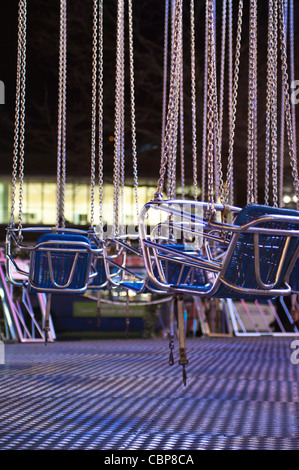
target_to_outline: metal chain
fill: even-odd
[[[94,0],[93,5],[93,25],[92,48],[92,107],[91,130],[91,172],[90,195],[91,202],[90,215],[90,224],[92,229],[94,222],[94,215],[95,173],[96,136],[97,116],[97,71],[98,49],[98,0]]]
[[[272,89],[271,112],[271,140],[272,162],[272,173],[273,187],[272,185],[273,193],[273,204],[276,208],[278,205],[278,187],[277,164],[277,49],[278,33],[277,29],[278,23],[278,7],[277,0],[274,0],[274,4],[273,39],[273,50],[272,73]]]
[[[130,85],[131,107],[131,122],[132,144],[132,153],[133,167],[134,185],[134,189],[136,212],[137,222],[138,224],[139,212],[138,182],[137,154],[136,135],[136,128],[135,105],[135,101],[134,78],[134,58],[133,49],[134,51],[133,42],[133,35],[132,4],[132,0],[128,0],[128,5],[129,31],[129,52],[130,74]]]
[[[27,31],[26,27],[27,23],[27,2],[28,1],[24,0],[23,5],[23,48],[21,68],[22,70],[21,74],[20,93],[21,93],[20,100],[20,123],[19,146],[19,222],[18,226],[19,230],[19,235],[20,237],[22,226],[23,194],[24,172],[24,157],[25,149],[24,151],[25,141],[25,104],[26,82],[26,36]]]
[[[181,177],[182,195],[182,199],[186,198],[185,197],[185,167],[184,144],[184,85],[183,80],[184,82],[183,63],[183,47],[182,49],[181,67],[180,90],[180,161]]]
[[[254,170],[255,148],[255,141],[256,109],[255,103],[256,97],[256,84],[257,86],[256,67],[257,54],[256,45],[257,23],[257,4],[256,0],[250,0],[250,13],[249,36],[249,74],[248,107],[248,150],[247,173],[248,178],[247,191],[247,203],[255,202],[254,199]]]
[[[179,63],[177,69],[177,88],[175,109],[175,113],[174,124],[172,130],[172,147],[170,163],[170,196],[172,199],[176,198],[176,174],[177,156],[178,140],[179,120],[179,116],[181,93],[182,80],[183,60],[183,13],[180,19],[180,26],[179,49],[181,52],[179,58]]]
[[[167,57],[168,59],[168,40],[169,18],[169,0],[165,0],[165,7],[164,30],[164,54],[163,77],[163,88],[162,111],[162,119],[161,142],[161,159],[164,154],[164,150],[165,128],[166,115],[167,103],[167,80],[168,62]]]
[[[285,118],[284,99],[281,99],[281,106],[280,129],[280,157],[279,180],[279,207],[284,207],[283,197],[283,193],[284,171],[284,148],[285,138],[284,140],[285,134]],[[284,18],[285,22],[285,36],[287,39],[288,9],[288,0],[285,0],[285,14]],[[283,85],[282,87],[282,97],[283,95]]]
[[[293,0],[290,0],[290,4],[289,21],[290,26],[289,30],[290,32],[289,36],[290,46],[290,82],[294,84],[295,76],[295,62],[294,39],[294,4]],[[297,153],[296,130],[296,120],[295,105],[295,101],[291,103],[292,119],[293,125],[294,145],[295,157],[297,160]]]
[[[219,103],[219,138],[220,146],[222,143],[223,117],[223,111],[224,91],[224,79],[225,61],[225,57],[226,35],[226,20],[227,22],[226,13],[227,6],[226,4],[226,0],[223,0],[222,11],[222,30],[221,51],[221,55],[220,76],[220,80]]]
[[[177,89],[178,70],[180,66],[180,58],[181,54],[180,47],[180,24],[182,12],[182,0],[177,0],[175,7],[175,17],[174,26],[173,45],[173,49],[171,61],[170,80],[169,99],[165,133],[164,152],[161,159],[160,173],[155,198],[161,198],[162,196],[164,183],[165,173],[171,150],[172,136],[172,132],[174,124],[174,120],[176,115]]]
[[[238,17],[237,24],[236,43],[235,58],[234,71],[234,75],[232,83],[231,120],[231,126],[229,134],[228,164],[227,167],[227,175],[225,184],[223,186],[223,192],[221,196],[221,200],[225,203],[228,203],[229,195],[232,194],[231,187],[233,183],[233,158],[234,140],[235,134],[236,116],[237,106],[238,92],[239,80],[240,58],[241,43],[242,33],[243,11],[243,0],[239,0]]]
[[[16,192],[16,188],[18,176],[18,168],[19,170],[19,235],[22,227],[23,186],[24,170],[24,149],[25,127],[25,97],[26,75],[26,32],[27,10],[27,4],[26,0],[20,0],[19,4],[18,19],[18,36],[17,59],[16,95],[15,112],[14,137],[13,160],[12,183],[11,219],[11,226],[14,226],[14,216]]]
[[[178,50],[181,51],[180,57],[178,59],[176,81],[176,89],[174,110],[173,119],[171,130],[170,143],[171,141],[168,162],[168,166],[167,197],[170,199],[175,198],[176,192],[176,170],[177,152],[178,130],[179,111],[180,103],[181,69],[182,71],[182,56],[183,52],[182,47],[182,18],[180,18],[180,24],[179,26],[180,30],[179,43]],[[172,34],[174,34],[175,22],[175,2],[173,2],[172,7]],[[171,54],[174,53],[172,49]]]
[[[124,10],[123,0],[119,0],[117,10],[117,27],[116,50],[116,68],[115,91],[115,114],[114,137],[114,157],[113,180],[114,193],[113,202],[114,231],[116,235],[119,233],[119,196],[120,174],[121,132],[122,124],[121,99],[122,101],[121,88],[123,79],[122,78],[121,62],[122,48],[123,18]]]
[[[215,66],[215,34],[214,30],[215,8],[215,4],[214,0],[208,0],[208,45],[207,43],[208,51],[207,75],[208,79],[207,90],[207,155],[208,177],[208,201],[212,213],[214,210],[214,183],[215,179],[214,170],[214,158],[215,140],[217,125],[217,104],[215,82],[216,75]]]
[[[269,0],[268,7],[268,32],[267,55],[268,56],[267,63],[267,72],[266,107],[265,136],[265,190],[264,201],[266,205],[269,205],[269,196],[270,174],[270,139],[271,133],[270,129],[271,117],[271,97],[272,75],[272,46],[271,48],[273,33],[273,1]]]
[[[58,120],[57,155],[57,226],[65,226],[64,208],[65,204],[65,191],[66,169],[66,83],[67,51],[67,27],[66,23],[67,19],[67,0],[61,0],[60,5],[60,31],[59,54],[59,85],[58,108]]]
[[[281,61],[282,78],[283,88],[283,96],[285,103],[285,110],[286,130],[288,142],[290,161],[292,171],[293,183],[297,200],[297,209],[299,209],[299,184],[296,154],[294,143],[295,136],[293,134],[293,123],[292,121],[291,110],[289,88],[288,80],[287,63],[287,51],[285,31],[284,10],[284,0],[279,0],[279,15],[280,37]]]
[[[206,152],[207,127],[207,96],[208,74],[208,2],[206,2],[205,21],[205,46],[204,81],[204,87],[203,110],[203,126],[202,149],[202,201],[206,200],[205,199],[206,185],[206,161],[207,157]]]
[[[98,165],[99,193],[99,235],[100,239],[103,239],[103,225],[104,227],[103,218],[103,188],[104,184],[103,167],[103,0],[99,0],[98,27],[98,114],[99,118],[98,123],[98,151],[99,157],[98,161]]]
[[[193,175],[194,200],[197,200],[198,196],[197,173],[197,138],[196,134],[197,130],[196,125],[196,86],[195,73],[196,69],[195,64],[195,31],[194,8],[194,0],[190,0],[190,19],[191,41],[191,100],[192,122],[192,137]]]
[[[121,98],[120,105],[120,151],[119,155],[120,161],[120,181],[119,179],[120,195],[119,203],[120,209],[120,234],[124,234],[124,196],[125,174],[125,84],[125,76],[124,49],[124,12],[123,10],[121,32],[121,52],[120,57],[121,77],[120,84],[121,82],[120,93]]]
[[[228,97],[229,103],[233,103],[233,0],[228,0],[228,55],[229,53],[228,62]],[[231,203],[233,203],[234,197],[233,172],[233,166],[231,169],[229,186],[231,187],[229,192]],[[232,130],[232,123],[233,119],[232,112],[232,106],[229,106],[229,113],[228,117],[229,123],[228,127],[229,131],[229,136],[231,136],[233,131]]]

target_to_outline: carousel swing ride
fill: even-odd
[[[125,184],[124,126],[125,126],[125,0],[117,0],[116,79],[115,80],[114,168],[113,229],[106,237],[104,233],[102,120],[103,120],[103,1],[93,0],[93,57],[92,57],[91,208],[90,208],[90,225],[87,231],[64,227],[64,195],[66,172],[66,68],[67,68],[67,0],[60,0],[60,47],[59,47],[58,145],[57,145],[57,226],[25,228],[22,226],[22,185],[24,179],[25,83],[26,83],[26,0],[20,0],[11,220],[6,237],[6,268],[9,281],[29,292],[41,292],[47,295],[46,338],[48,329],[52,293],[88,295],[96,300],[100,309],[101,291],[116,289],[126,292],[127,313],[129,308],[129,292],[157,295],[160,302],[172,300],[171,326],[175,317],[178,326],[180,364],[183,368],[183,380],[185,385],[187,360],[185,337],[184,296],[194,296],[197,299],[249,300],[264,302],[276,298],[298,294],[299,209],[283,208],[282,197],[283,150],[278,163],[278,45],[281,53],[281,147],[286,129],[288,156],[297,204],[299,204],[299,181],[296,154],[295,118],[290,99],[289,61],[292,72],[294,65],[294,48],[290,48],[290,61],[287,53],[287,31],[291,42],[293,37],[292,0],[268,0],[268,42],[267,43],[266,155],[265,156],[265,199],[262,205],[257,200],[257,0],[249,1],[248,152],[247,152],[247,205],[241,208],[234,205],[234,143],[239,98],[239,72],[241,59],[242,27],[244,22],[243,1],[239,0],[234,51],[232,0],[223,1],[220,87],[218,84],[218,64],[216,57],[216,5],[214,0],[205,0],[205,75],[204,77],[202,187],[201,200],[198,200],[196,118],[195,22],[194,20],[194,2],[190,0],[190,35],[193,199],[184,199],[184,169],[187,157],[184,154],[184,33],[183,0],[172,1],[170,70],[167,78],[169,1],[166,1],[161,161],[156,193],[153,198],[140,209],[138,199],[132,0],[128,0],[128,32],[129,32],[129,90],[130,90],[132,160],[137,221],[134,233],[126,233],[121,222],[123,208],[122,192]],[[229,69],[229,129],[225,176],[223,136],[224,65],[227,51]],[[11,267],[20,272],[13,252],[26,252],[30,257],[29,272],[21,271],[23,281],[14,279]],[[100,220],[96,227],[94,219],[97,129],[98,129],[99,202]],[[132,253],[143,261],[144,273],[141,275],[127,266],[128,254]],[[181,167],[182,198],[177,197],[177,154],[181,152]],[[14,221],[17,180],[19,178],[19,224]],[[23,239],[37,234],[37,243],[29,245]],[[170,334],[170,364],[173,364],[173,332]],[[272,169],[272,205],[270,205],[270,170]],[[228,45],[225,48],[226,28],[228,32]],[[278,183],[278,167],[280,166],[280,187]],[[166,93],[166,84],[169,78],[169,92]]]

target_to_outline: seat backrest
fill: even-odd
[[[236,245],[232,253],[228,267],[225,274],[225,279],[232,284],[245,289],[261,289],[256,279],[255,273],[254,234],[247,232],[240,234]],[[260,273],[263,283],[267,284],[271,284],[275,282],[278,267],[282,257],[286,237],[283,235],[259,234]],[[276,215],[294,217],[299,217],[299,212],[291,209],[279,208],[255,204],[250,204],[243,208],[238,214],[234,222],[235,225],[241,226],[262,216],[269,215]],[[261,222],[258,227],[268,228],[282,230],[299,230],[299,224],[295,221],[279,221],[273,220]],[[283,280],[286,270],[294,252],[298,244],[298,238],[292,237],[286,253],[285,260],[276,286],[278,289]],[[218,290],[217,295],[232,298],[241,296],[223,284]],[[270,292],[268,297],[273,297]]]
[[[299,293],[299,258],[298,258],[294,266],[290,275],[289,283],[294,293]]]
[[[94,265],[96,273],[97,273],[90,284],[89,288],[101,287],[107,284],[107,278],[106,273],[104,260],[102,256],[97,256],[94,261]]]
[[[50,254],[51,264],[53,272],[53,277],[56,283],[60,286],[64,286],[68,283],[73,267],[74,269],[71,282],[64,290],[81,290],[86,284],[89,273],[91,261],[91,253],[89,249],[91,244],[88,238],[82,235],[72,234],[48,233],[40,236],[32,255],[30,269],[31,270],[30,277],[33,283],[33,288],[46,289],[57,289],[50,276],[50,269],[48,257],[48,253]]]
[[[205,271],[203,269],[182,264],[174,260],[168,260],[162,259],[161,262],[162,267],[167,283],[173,285],[183,285],[187,284],[191,286],[192,285],[205,285],[208,281]],[[160,248],[164,247],[167,251],[167,247],[174,249],[180,252],[192,251],[191,248],[186,246],[182,244],[163,244]],[[157,277],[159,277],[157,267],[155,267],[154,272]],[[164,255],[168,252],[164,250]]]

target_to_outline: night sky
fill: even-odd
[[[56,173],[58,61],[59,21],[59,0],[28,0],[26,122],[26,146],[25,175]],[[139,178],[151,177],[154,182],[158,180],[160,159],[162,103],[164,16],[164,0],[133,0],[137,145]],[[71,175],[88,176],[90,171],[91,75],[92,0],[68,0],[68,78],[67,101],[67,172]],[[17,36],[17,18],[18,2],[14,0],[0,0],[0,78],[5,84],[5,105],[0,106],[0,149],[2,174],[10,174],[12,162]],[[113,143],[109,137],[113,136],[114,116],[114,105],[116,18],[116,0],[104,0],[104,172],[106,180],[111,180],[113,164]],[[246,180],[247,128],[248,50],[248,7],[249,1],[245,1],[241,59],[240,83],[235,148],[237,162],[236,187],[243,187]],[[267,2],[260,0],[258,21],[259,107],[259,149],[260,169],[264,168],[265,93],[267,18]],[[197,104],[198,173],[200,178],[201,168],[203,81],[204,59],[204,19],[205,5],[203,1],[195,1],[196,38]],[[184,2],[185,109],[185,154],[186,176],[192,181],[190,80],[190,39],[189,2]],[[128,109],[128,120],[126,137],[128,161],[130,162],[130,126]],[[295,2],[295,44],[298,44],[298,2]],[[217,33],[221,31],[221,2],[217,1]],[[226,158],[227,136],[224,130],[223,143],[223,158]],[[227,94],[225,95],[224,113],[228,112]],[[296,76],[298,79],[298,59],[296,55]],[[235,1],[235,13],[239,3]],[[130,174],[130,163],[128,163],[128,174]]]

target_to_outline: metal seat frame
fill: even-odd
[[[140,234],[146,269],[151,282],[159,288],[174,292],[211,297],[217,297],[220,289],[224,284],[239,298],[258,297],[267,298],[288,295],[293,291],[288,283],[291,269],[298,257],[298,243],[291,257],[288,250],[292,238],[299,239],[299,230],[283,230],[275,228],[262,227],[266,222],[287,223],[299,224],[299,212],[297,217],[273,214],[261,216],[242,225],[237,225],[233,223],[215,222],[211,218],[199,217],[189,212],[184,212],[184,206],[192,204],[201,208],[205,211],[210,209],[207,203],[176,200],[153,201],[145,205],[140,214]],[[147,228],[148,213],[150,209],[164,211],[171,220],[171,229],[173,233],[177,230],[183,235],[189,233],[202,238],[205,251],[205,257],[200,256],[200,251],[194,253],[179,251],[174,248],[166,247],[161,243],[157,242],[157,225],[152,230],[148,237]],[[252,234],[254,242],[254,275],[258,288],[247,288],[231,283],[227,278],[227,272],[241,234]],[[261,274],[261,262],[259,253],[260,239],[264,235],[284,237],[284,247],[276,269],[275,280],[269,284],[262,281]],[[162,259],[170,259],[180,265],[200,268],[207,272],[212,281],[206,286],[187,285],[174,285],[168,282],[161,264]],[[221,244],[226,243],[226,247],[214,259],[212,255],[211,242]],[[187,224],[173,220],[174,215],[187,219]],[[241,208],[229,207],[229,212],[234,215],[241,211]],[[214,210],[221,213],[225,207],[221,205],[215,205]],[[154,271],[154,266],[159,266],[159,276]],[[165,226],[169,223],[165,220]]]
[[[18,229],[8,228],[6,238],[6,270],[8,279],[14,286],[25,287],[36,292],[80,294],[85,292],[92,280],[97,274],[93,264],[96,255],[97,257],[101,250],[96,247],[92,248],[90,243],[82,241],[63,240],[51,239],[34,244],[25,244],[22,237],[26,234],[31,234],[31,236],[45,234],[82,235],[89,239],[94,237],[92,234],[79,230],[60,228],[41,227],[35,228],[22,228],[21,237]],[[71,268],[65,283],[60,285],[55,278],[52,261],[52,257],[60,253],[64,253],[71,258]],[[53,287],[48,288],[43,286],[39,286],[34,280],[36,265],[36,254],[43,251],[47,256],[49,277]],[[87,255],[84,265],[85,273],[81,288],[70,288],[79,259],[79,254],[83,254]],[[30,255],[29,273],[20,269],[12,253],[13,244],[19,253]],[[23,275],[23,280],[16,280],[13,275],[13,266],[17,273]]]

